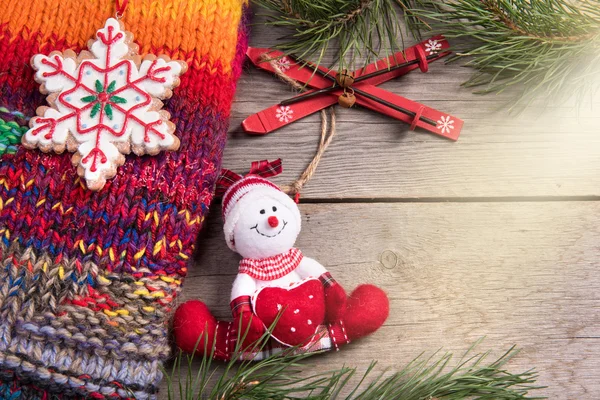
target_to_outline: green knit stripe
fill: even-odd
[[[29,129],[27,125],[20,125],[14,121],[6,121],[0,118],[0,158],[5,154],[14,154],[17,150],[19,144],[20,144],[22,135]],[[10,111],[4,107],[0,107],[0,112],[14,115],[21,118],[25,118],[24,115],[17,111]]]

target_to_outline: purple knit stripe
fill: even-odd
[[[206,213],[206,208],[212,199],[212,193],[218,170],[214,163],[221,158],[222,140],[210,140],[206,136],[209,132],[224,131],[227,124],[218,116],[208,112],[194,117],[174,114],[175,122],[182,137],[182,147],[186,146],[186,136],[189,142],[198,142],[199,151],[196,156],[191,152],[163,153],[154,165],[151,159],[132,156],[120,173],[109,186],[122,186],[131,191],[130,198],[141,199],[134,204],[115,204],[110,208],[111,193],[99,193],[93,203],[85,198],[69,205],[64,197],[64,188],[50,181],[45,185],[32,185],[24,190],[19,186],[8,189],[4,186],[0,186],[0,197],[6,199],[19,195],[19,200],[6,204],[0,214],[0,225],[8,228],[10,236],[1,238],[7,246],[16,239],[22,247],[42,248],[54,256],[61,254],[68,258],[78,257],[101,265],[109,265],[114,272],[131,272],[131,266],[170,273],[176,273],[186,266],[187,259],[181,257],[180,247],[171,247],[154,255],[154,242],[164,239],[170,245],[174,239],[193,244],[200,225],[198,218]],[[25,164],[27,181],[46,175],[45,170],[55,168],[57,156],[28,151],[24,156],[32,161]],[[136,261],[127,258],[110,261],[107,251],[112,247],[115,257],[125,252],[131,256],[141,251],[146,246],[146,253]],[[18,164],[3,162],[0,168],[0,176],[10,176],[16,174]],[[167,200],[172,195],[181,198],[178,205],[187,205],[188,209],[182,209]],[[99,247],[103,250],[82,253],[81,246],[86,249],[91,245]],[[68,159],[62,160],[72,172],[73,180],[75,172]],[[149,188],[165,188],[157,196]],[[166,163],[179,165],[179,168],[162,168]],[[14,218],[25,211],[28,218]],[[135,183],[134,179],[143,180],[145,185]],[[155,216],[164,222],[156,225]],[[189,255],[192,249],[182,249]],[[207,168],[213,159],[213,168]],[[70,206],[74,206],[70,212],[65,212]]]

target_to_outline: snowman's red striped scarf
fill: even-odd
[[[239,268],[239,273],[243,273],[248,275],[254,279],[265,281],[269,281],[278,279],[288,274],[296,269],[304,257],[299,249],[293,248],[286,252],[270,257],[260,259],[244,258],[240,261]]]

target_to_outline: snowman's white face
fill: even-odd
[[[235,226],[233,233],[236,251],[245,258],[265,258],[285,252],[292,248],[299,232],[299,227],[294,214],[280,202],[272,198],[266,196],[258,199],[245,207]]]

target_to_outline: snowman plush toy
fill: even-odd
[[[223,196],[222,212],[225,237],[228,247],[243,256],[231,293],[231,307],[234,321],[217,321],[202,301],[192,300],[179,306],[172,321],[176,343],[183,351],[212,354],[216,359],[229,360],[235,355],[240,359],[259,360],[270,354],[293,347],[295,352],[307,352],[334,349],[377,330],[386,320],[389,310],[388,298],[382,290],[372,285],[359,285],[349,297],[343,288],[319,262],[304,255],[294,244],[301,229],[301,214],[295,202],[275,185],[265,178],[281,173],[281,162],[254,162],[249,174],[243,177],[225,169],[218,183],[228,187]],[[259,348],[256,344],[267,331],[271,335],[268,343]]]

